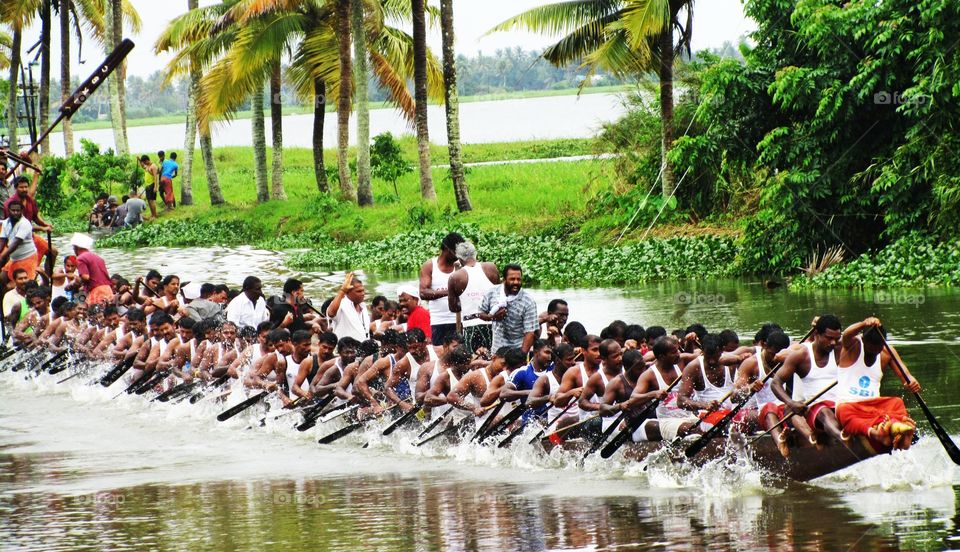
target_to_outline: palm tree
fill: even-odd
[[[45,130],[49,123],[50,87],[51,61],[51,25],[52,11],[51,0],[41,0],[40,14],[41,26],[41,73],[40,77],[38,125],[41,132]],[[50,154],[49,147],[50,143],[49,136],[45,136],[42,141],[40,146],[42,154],[46,155]]]
[[[12,32],[12,37],[10,43],[9,68],[9,89],[7,107],[8,137],[12,148],[16,148],[18,143],[17,93],[21,56],[22,34],[25,27],[29,26],[39,6],[37,0],[20,0],[13,2],[6,2],[0,3],[0,21],[8,26]]]
[[[58,9],[58,15],[60,30],[60,39],[61,45],[60,52],[61,62],[60,69],[61,103],[66,101],[71,96],[70,61],[70,0],[59,0]],[[64,119],[62,123],[62,134],[64,141],[65,154],[68,158],[74,151],[74,145],[72,123],[70,119]]]
[[[183,160],[181,182],[181,205],[193,205],[192,188],[192,179],[197,133],[197,115],[196,104],[199,91],[199,74],[195,71],[190,71],[190,85],[188,89],[188,98]],[[188,11],[199,8],[198,0],[188,0]]]
[[[620,77],[636,76],[652,71],[658,73],[660,84],[662,159],[662,193],[665,199],[674,193],[675,177],[668,156],[673,143],[673,64],[678,53],[686,50],[689,55],[694,0],[571,0],[536,7],[500,23],[491,32],[520,28],[552,35],[563,34],[562,38],[544,51],[542,57],[557,66],[565,66],[576,62],[589,69],[584,85],[589,84],[589,78],[597,69],[605,69]],[[674,43],[674,30],[679,34]]]
[[[411,0],[411,8],[413,23],[414,83],[416,107],[416,125],[419,159],[421,197],[427,200],[436,200],[436,195],[431,175],[427,108],[427,72],[426,59],[427,55],[426,36],[425,0]]]
[[[371,180],[370,151],[370,132],[369,109],[367,43],[363,0],[353,0],[352,11],[352,25],[354,49],[354,53],[356,60],[353,78],[356,88],[357,134],[357,198],[359,206],[368,206],[373,204],[373,198]]]
[[[266,145],[264,109],[265,109],[263,83],[261,82],[254,90],[251,95],[252,119],[252,134],[254,151],[255,181],[258,203],[264,203],[270,200],[269,184],[267,178]]]
[[[456,78],[454,21],[452,0],[440,0],[443,68],[445,96],[445,110],[447,127],[448,149],[450,161],[450,173],[453,185],[457,205],[460,212],[464,212],[472,210],[468,186],[466,182],[461,152],[459,117],[459,102]]]
[[[281,63],[279,55],[272,62],[270,77],[272,148],[273,156],[272,160],[271,199],[283,200],[287,198],[283,185],[283,172],[282,165],[283,161],[282,128],[282,114],[281,91],[282,86],[281,75]]]
[[[351,37],[351,15],[352,9],[351,0],[336,0],[336,16],[339,62],[339,73],[340,77],[337,112],[338,120],[338,173],[341,192],[344,197],[354,201],[358,200],[358,194],[353,187],[348,156],[349,134],[349,117],[353,82],[352,75],[352,60],[350,51]]]

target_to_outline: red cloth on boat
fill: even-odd
[[[705,429],[708,429],[718,423],[730,413],[731,409],[720,409],[715,411],[702,413],[699,416],[701,422]],[[747,413],[748,412],[742,409],[732,419],[732,423],[741,423],[744,419]]]
[[[808,424],[812,429],[816,429],[816,419],[819,413],[825,408],[834,409],[835,405],[834,401],[821,401],[809,406],[809,407],[805,415],[806,420]]]
[[[909,416],[902,398],[897,397],[880,397],[862,401],[843,403],[837,406],[836,415],[847,435],[867,435],[869,429],[882,422],[888,417],[893,421],[902,421]]]

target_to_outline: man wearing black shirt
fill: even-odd
[[[311,326],[305,321],[302,311],[302,307],[304,303],[304,294],[302,282],[293,278],[289,278],[284,285],[284,302],[275,305],[272,309],[270,319],[275,328],[284,328],[288,330],[292,333],[301,330],[312,330]]]

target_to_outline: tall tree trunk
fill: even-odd
[[[59,15],[61,46],[60,50],[61,60],[60,76],[61,92],[61,102],[65,102],[70,97],[71,93],[70,60],[70,0],[60,0],[59,9]],[[66,156],[71,156],[74,150],[73,143],[73,135],[72,124],[69,119],[64,119],[61,126],[64,143],[64,148]]]
[[[38,132],[45,131],[49,123],[50,91],[51,61],[51,25],[52,11],[51,0],[42,0],[41,11],[41,68],[39,98],[39,111]],[[48,136],[42,139],[40,146],[42,155],[50,155],[50,140]]]
[[[188,91],[188,99],[184,148],[183,161],[181,175],[181,205],[193,205],[192,188],[192,179],[195,156],[195,147],[197,132],[197,99],[200,92],[200,75],[195,69],[190,72],[190,85]],[[188,10],[196,9],[198,5],[198,0],[188,0]]]
[[[421,194],[422,198],[428,200],[436,200],[436,195],[431,174],[428,124],[426,42],[425,0],[411,0],[412,4],[413,32],[415,105],[415,117],[418,146]]]
[[[281,65],[278,51],[278,56],[273,65],[270,81],[271,107],[272,151],[272,167],[271,198],[278,200],[286,200],[287,196],[284,189],[283,180],[282,106],[281,99]]]
[[[673,145],[673,115],[674,111],[673,98],[673,73],[674,51],[672,26],[668,26],[667,30],[660,36],[660,62],[659,79],[662,128],[661,132],[662,146],[662,195],[665,200],[673,194],[676,183],[672,165],[669,160],[669,153]]]
[[[129,153],[124,135],[120,99],[119,81],[121,76],[118,72],[108,79],[108,84],[110,100],[111,122],[115,144],[115,151],[118,155],[125,156]],[[108,55],[116,46],[115,30],[111,23],[113,20],[114,0],[107,0],[105,4],[107,12],[104,17],[105,23],[105,50]]]
[[[200,143],[202,156],[205,168],[205,172],[211,205],[220,205],[224,203],[224,199],[220,187],[216,170],[211,136],[209,131],[200,133]]]
[[[353,7],[352,21],[355,65],[354,80],[356,88],[357,136],[357,182],[358,204],[362,206],[374,205],[371,181],[370,152],[370,123],[369,112],[368,79],[367,44],[364,26],[363,0],[353,0]]]
[[[265,110],[263,82],[262,81],[252,95],[252,136],[254,153],[255,181],[258,202],[263,203],[269,201],[269,192],[267,172],[265,125],[264,108]]]
[[[473,210],[469,195],[469,188],[466,181],[461,151],[459,115],[459,101],[456,76],[454,20],[452,0],[441,0],[441,17],[443,72],[445,89],[445,105],[448,147],[450,162],[450,170],[458,211],[463,212]]]
[[[325,119],[326,105],[326,89],[325,82],[317,77],[314,81],[314,89],[315,93],[314,102],[314,111],[313,132],[312,141],[315,177],[317,185],[318,191],[322,193],[329,193],[329,183],[327,177],[323,150],[324,140],[323,136]]]
[[[126,59],[120,63],[117,69],[117,73],[115,77],[117,79],[119,103],[120,107],[121,129],[125,146],[129,150],[129,141],[127,131],[127,123],[125,93],[126,67],[127,69]],[[113,17],[114,41],[113,47],[119,45],[123,38],[123,21],[122,0],[111,0],[114,2]]]
[[[351,106],[352,78],[352,62],[350,49],[351,43],[351,0],[337,0],[336,9],[336,19],[340,76],[339,94],[337,111],[338,127],[338,173],[341,192],[345,199],[352,201],[357,201],[357,193],[353,186],[348,156],[349,140],[349,118]]]
[[[17,116],[17,92],[19,72],[22,35],[21,31],[15,29],[12,36],[10,63],[9,90],[7,108],[8,137],[11,149],[17,150],[18,146],[18,126],[19,122]]]

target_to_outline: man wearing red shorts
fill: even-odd
[[[836,415],[842,425],[844,436],[862,435],[867,437],[875,448],[880,450],[905,449],[910,447],[916,428],[915,422],[909,417],[902,399],[898,397],[881,397],[879,393],[883,370],[889,368],[892,358],[884,349],[885,333],[878,318],[871,317],[850,326],[843,332],[841,353],[838,368],[838,391]],[[904,366],[904,375],[898,373],[905,388],[914,393],[921,391],[919,383]]]
[[[35,199],[39,178],[39,173],[35,171],[32,181],[23,176],[17,177],[14,181],[15,194],[6,200],[4,207],[4,217],[10,217],[9,206],[12,202],[17,201],[22,205],[22,217],[33,224],[33,231],[41,231],[52,232],[53,227],[40,216],[39,208]],[[37,254],[37,266],[41,264],[49,251],[50,255],[46,267],[48,275],[52,272],[57,254],[56,249],[39,235],[34,234],[33,239]]]

